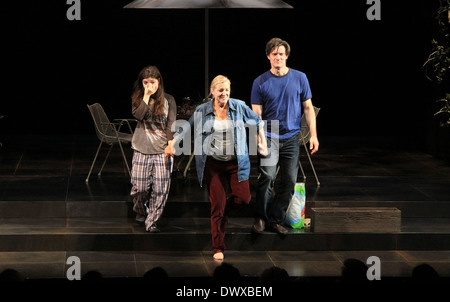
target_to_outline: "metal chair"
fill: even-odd
[[[301,127],[300,136],[299,141],[300,139],[300,145],[303,145],[304,147],[313,172],[317,182],[317,186],[321,186],[319,181],[311,159],[307,145],[311,136],[309,128],[303,113],[301,119]],[[304,181],[306,181],[306,176],[305,174],[302,166],[300,161],[299,159],[299,164],[303,177]],[[314,106],[315,114],[316,118],[320,110],[320,108]]]
[[[98,174],[100,176],[111,151],[114,145],[118,144],[120,148],[124,162],[126,166],[129,175],[131,176],[129,165],[123,149],[122,144],[131,143],[133,132],[130,122],[136,121],[132,119],[114,119],[115,123],[111,123],[101,104],[95,103],[91,105],[87,105],[94,122],[96,134],[100,141],[99,145],[86,180],[87,184],[103,143],[110,145],[110,147]],[[122,132],[120,131],[123,124],[127,124],[131,133]]]

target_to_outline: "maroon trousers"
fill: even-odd
[[[227,219],[226,212],[228,208],[234,205],[249,204],[251,197],[249,185],[249,180],[238,182],[238,167],[237,160],[227,161],[220,161],[208,156],[205,168],[205,177],[209,194],[209,198],[211,205],[211,224],[212,242],[214,253],[219,252],[223,252],[225,248],[225,228],[227,224]]]

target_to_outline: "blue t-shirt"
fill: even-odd
[[[272,132],[271,120],[279,120],[279,134],[278,138],[282,139],[286,139],[291,137],[300,131],[301,109],[301,102],[310,99],[312,96],[308,80],[304,73],[290,68],[288,72],[285,76],[275,76],[269,71],[264,73],[254,80],[251,95],[251,104],[262,105],[262,119],[267,122],[267,136],[277,138],[276,133]]]

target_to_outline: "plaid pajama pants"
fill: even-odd
[[[134,212],[146,216],[145,224],[146,230],[157,223],[163,212],[168,197],[171,180],[171,171],[170,173],[171,163],[170,158],[166,158],[164,154],[152,154],[150,155],[141,153],[135,150],[132,163],[132,175],[131,179],[132,187],[130,195],[133,197],[133,208]]]

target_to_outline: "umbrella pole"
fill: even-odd
[[[209,34],[209,10],[207,7],[205,10],[205,73],[204,71],[205,77],[205,83],[204,81],[205,89],[205,93],[204,97],[206,101],[206,99],[209,93],[209,88],[208,90],[209,84]]]

